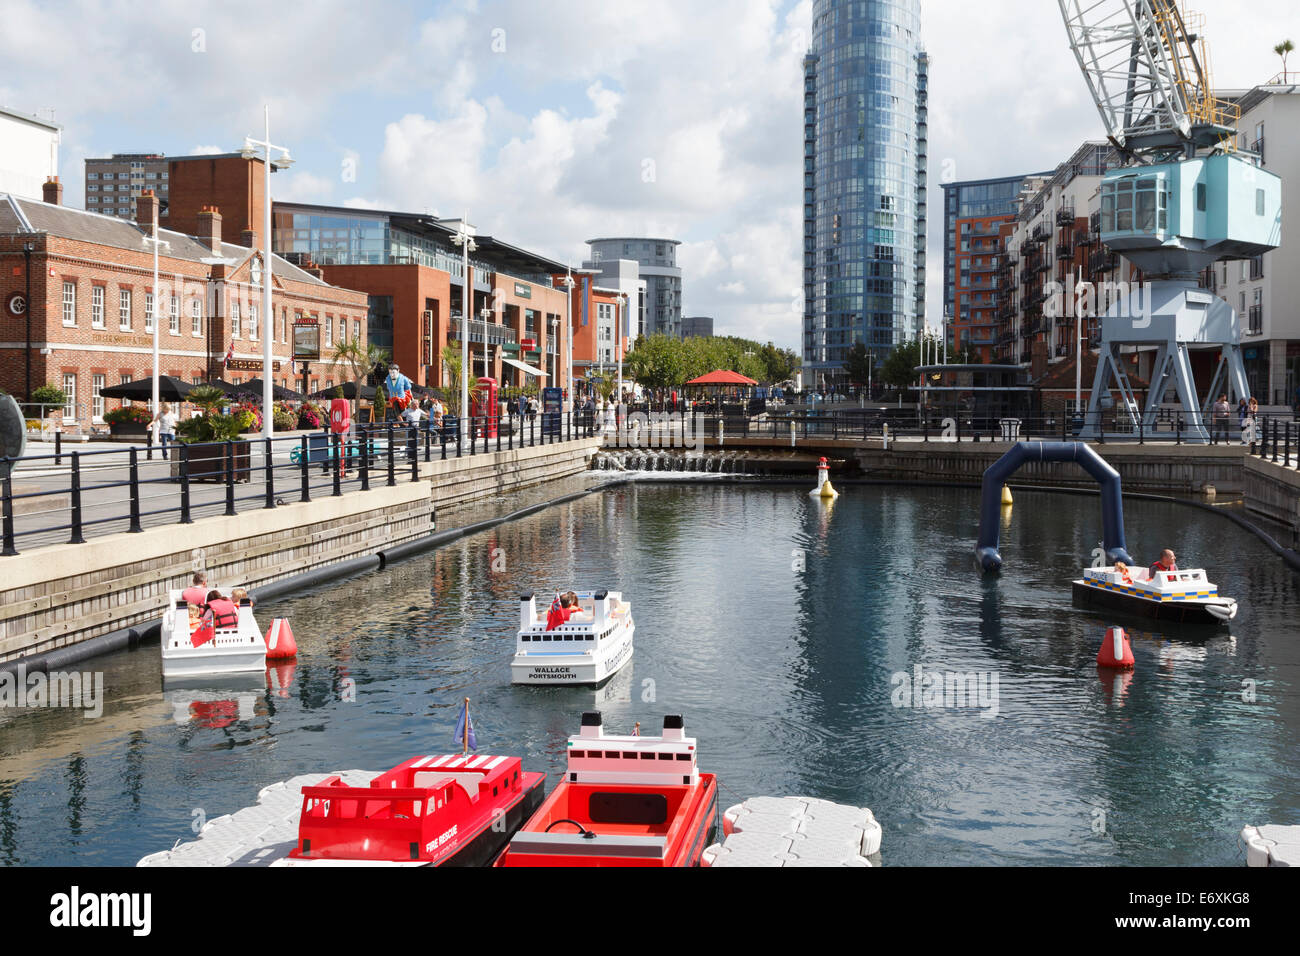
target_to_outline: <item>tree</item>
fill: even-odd
[[[441,360],[447,373],[446,378],[447,386],[444,390],[446,404],[454,416],[461,417],[459,385],[463,368],[461,352],[458,344],[454,345],[449,343],[441,350]],[[471,372],[468,379],[468,391],[471,397],[478,387],[479,377]]]
[[[1274,52],[1282,58],[1283,70],[1282,80],[1286,83],[1287,67],[1287,61],[1289,53],[1294,51],[1294,45],[1290,39],[1287,39],[1273,48]]]
[[[920,364],[920,345],[917,339],[895,346],[881,365],[880,378],[886,383],[896,388],[904,389],[915,384],[917,379],[916,367]]]
[[[850,381],[857,384],[864,385],[868,383],[871,373],[871,357],[864,343],[856,342],[849,350],[846,363]]]
[[[357,393],[354,399],[353,420],[359,419],[360,395],[362,380],[372,373],[379,364],[388,361],[389,353],[382,348],[355,340],[339,342],[329,357],[332,369],[350,373],[355,384]]]

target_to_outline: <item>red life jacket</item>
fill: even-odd
[[[238,625],[238,614],[236,606],[229,600],[223,598],[208,602],[208,607],[212,614],[212,623],[215,628],[232,628]]]

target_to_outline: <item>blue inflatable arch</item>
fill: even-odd
[[[1003,563],[998,551],[1001,488],[1008,478],[1027,462],[1058,462],[1075,461],[1098,482],[1101,492],[1104,548],[1109,562],[1121,561],[1132,565],[1132,559],[1126,550],[1123,523],[1121,480],[1119,473],[1086,444],[1078,442],[1022,442],[1017,444],[985,471],[982,482],[980,524],[976,555],[984,571],[997,571]]]

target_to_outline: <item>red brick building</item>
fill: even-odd
[[[152,376],[153,317],[160,323],[160,372],[194,383],[220,377],[237,382],[262,377],[263,334],[273,336],[273,381],[293,388],[302,383],[290,361],[293,321],[314,319],[332,331],[330,337],[366,338],[367,295],[328,284],[319,274],[273,256],[271,274],[274,316],[262,317],[262,291],[253,281],[259,251],[226,240],[222,211],[210,205],[195,211],[192,234],[159,229],[159,307],[153,303],[153,259],[148,226],[61,206],[61,185],[54,179],[46,185],[44,203],[0,194],[0,388],[20,397],[41,384],[60,385],[68,396],[64,420],[87,429],[118,403],[98,397],[101,388]],[[308,378],[313,389],[341,382],[346,375],[325,362],[311,363]],[[148,190],[136,200],[138,223],[152,223],[157,198]]]

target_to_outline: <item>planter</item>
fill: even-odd
[[[191,481],[224,483],[226,479],[226,443],[187,445],[188,473]],[[250,465],[251,461],[250,449],[251,443],[245,439],[232,442],[235,482],[248,482],[251,477]],[[172,467],[173,477],[179,477],[179,446],[174,445],[169,448],[173,460]]]
[[[108,425],[110,435],[114,438],[138,438],[143,439],[147,437],[149,432],[149,424],[141,423],[112,423]]]

